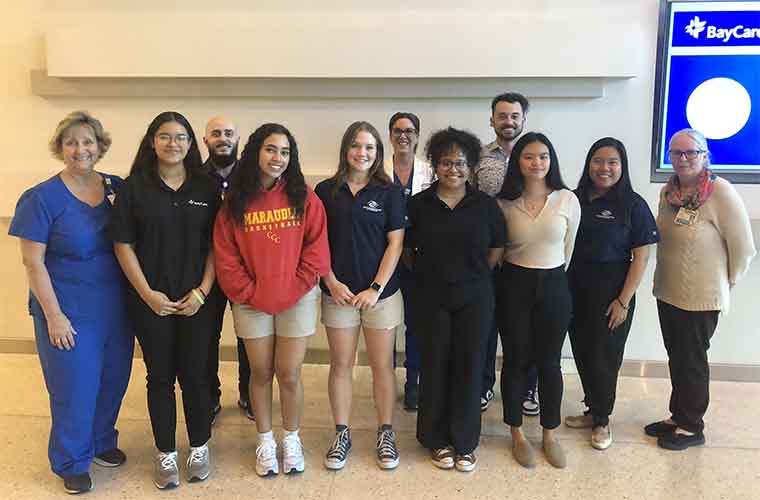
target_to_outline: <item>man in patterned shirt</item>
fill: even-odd
[[[513,147],[523,131],[529,106],[528,99],[519,93],[509,92],[495,96],[491,103],[492,114],[490,118],[490,123],[496,135],[496,139],[483,147],[479,163],[474,170],[472,180],[474,186],[480,190],[495,197],[500,191],[505,178],[508,160]],[[485,411],[494,395],[493,388],[495,381],[495,367],[498,333],[494,323],[488,342],[484,368],[481,398],[481,410]],[[528,377],[522,411],[527,415],[537,415],[540,410],[537,400],[536,380],[537,374],[535,368],[532,368]]]

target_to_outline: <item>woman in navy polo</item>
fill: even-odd
[[[342,469],[352,445],[348,426],[351,409],[353,368],[360,327],[364,330],[366,346],[373,377],[373,389],[378,421],[376,460],[379,468],[394,469],[399,461],[392,424],[395,401],[395,375],[393,365],[393,351],[395,343],[395,329],[403,320],[403,303],[397,266],[403,247],[406,208],[402,189],[394,184],[383,169],[383,143],[377,130],[368,122],[355,122],[348,127],[341,142],[338,170],[334,176],[318,184],[315,191],[325,205],[331,260],[331,271],[322,281],[322,321],[326,328],[330,351],[329,396],[336,428],[336,436],[326,455],[325,466],[330,469]]]
[[[218,187],[213,179],[201,172],[201,160],[195,135],[187,119],[177,112],[162,112],[151,122],[141,142],[130,172],[117,196],[111,223],[115,253],[126,276],[132,286],[128,300],[147,371],[148,405],[157,452],[154,464],[154,484],[160,489],[179,486],[175,432],[176,428],[175,380],[179,378],[190,448],[187,464],[187,477],[192,482],[206,479],[209,474],[209,455],[207,443],[210,437],[211,413],[207,371],[208,349],[212,329],[213,309],[203,306],[215,279],[211,241],[213,225],[219,202]]]
[[[627,154],[624,145],[617,139],[607,137],[594,142],[587,155],[583,173],[575,191],[581,205],[581,220],[572,261],[568,274],[573,301],[573,316],[569,330],[569,334],[577,368],[583,387],[585,404],[588,408],[583,415],[566,417],[565,424],[572,428],[592,428],[591,445],[597,449],[604,450],[612,444],[612,431],[608,421],[615,402],[617,380],[635,308],[635,294],[646,268],[650,245],[660,241],[654,218],[645,200],[633,191],[629,174]]]

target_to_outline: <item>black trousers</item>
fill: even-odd
[[[568,277],[573,303],[573,314],[570,325],[569,334],[573,353],[584,393],[584,402],[589,409],[595,426],[607,426],[614,407],[619,370],[623,361],[625,346],[631,326],[635,309],[635,297],[631,299],[626,320],[611,332],[608,326],[609,317],[605,314],[610,304],[618,297],[626,278],[631,262],[601,263],[597,262],[579,263],[574,261],[568,273]]]
[[[216,282],[215,283],[204,307],[209,307],[213,312],[211,335],[208,352],[208,370],[211,408],[215,407],[220,402],[221,394],[221,382],[218,375],[219,367],[219,351],[224,315],[228,300]],[[249,401],[248,389],[250,377],[250,368],[243,341],[239,337],[237,341],[238,369],[238,378],[239,400]]]
[[[494,306],[492,281],[488,279],[469,286],[457,287],[423,285],[418,291],[418,321],[421,344],[420,396],[417,423],[417,439],[425,447],[433,449],[452,445],[458,453],[470,453],[478,446],[481,428],[480,399],[479,387],[481,383],[486,340],[490,329]]]
[[[562,346],[570,320],[572,306],[564,266],[552,269],[532,269],[504,263],[499,276],[498,307],[499,328],[504,352],[504,364],[501,376],[501,388],[503,400],[504,422],[511,426],[522,426],[522,405],[525,383],[531,364],[535,363],[538,370],[538,385],[541,396],[541,425],[548,430],[559,426],[563,384],[560,362]]]
[[[148,406],[156,447],[163,452],[176,451],[176,410],[175,379],[179,380],[189,441],[191,446],[201,446],[210,439],[211,423],[207,368],[212,310],[204,306],[193,316],[158,316],[136,296],[131,302],[137,338],[141,347],[147,371],[147,392]]]
[[[669,366],[672,389],[670,400],[671,419],[680,427],[690,432],[698,433],[704,429],[703,417],[709,405],[709,368],[707,352],[710,346],[710,342],[718,323],[719,311],[687,311],[658,300],[657,302],[660,325],[664,343],[669,359]]]
[[[499,333],[497,314],[495,312],[492,325],[486,345],[486,349],[483,376],[483,382],[481,391],[481,395],[485,396],[486,392],[493,389],[496,379],[496,363]],[[523,394],[527,394],[528,391],[532,391],[537,386],[537,370],[535,366],[531,366],[527,376]],[[498,290],[497,280],[500,271],[497,269],[494,273],[494,289]]]

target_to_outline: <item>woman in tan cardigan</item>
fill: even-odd
[[[705,443],[703,418],[709,403],[709,369],[707,352],[721,312],[729,310],[729,291],[746,272],[755,253],[749,218],[741,198],[729,182],[714,175],[709,168],[709,153],[705,137],[695,129],[683,129],[671,137],[669,153],[675,173],[661,192],[657,222],[661,237],[657,252],[654,288],[663,340],[668,354],[672,389],[670,401],[671,418],[646,425],[645,433],[658,438],[659,447],[680,450]]]

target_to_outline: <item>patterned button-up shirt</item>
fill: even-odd
[[[481,151],[481,156],[479,162],[472,175],[472,181],[474,186],[481,191],[486,193],[493,197],[497,195],[501,189],[505,178],[509,157],[499,145],[495,141],[484,146]]]

